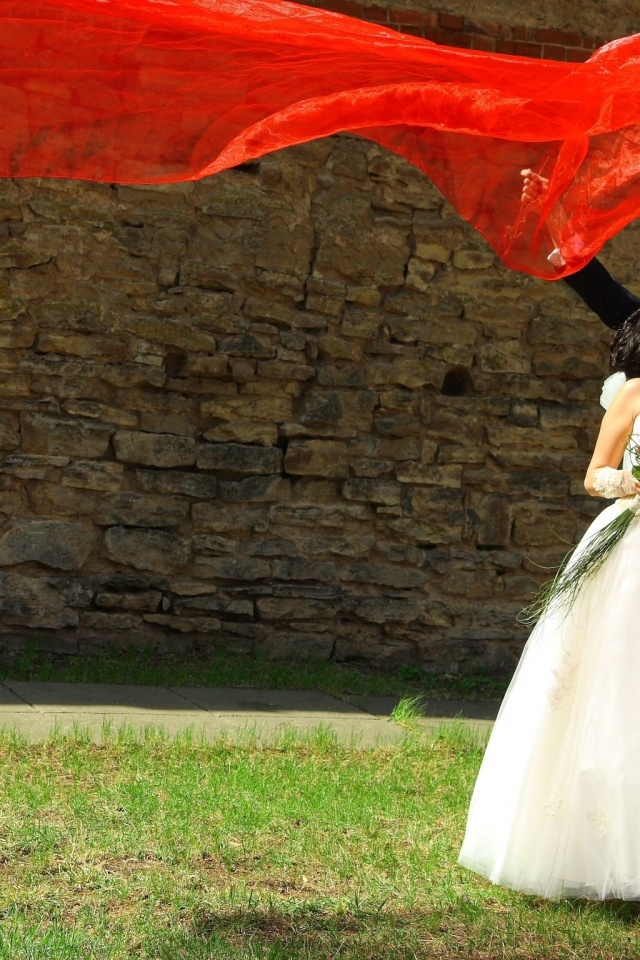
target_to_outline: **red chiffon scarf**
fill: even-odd
[[[640,35],[608,44],[583,65],[533,60],[444,47],[343,16],[278,0],[4,0],[0,15],[0,177],[61,177],[113,182],[156,183],[201,178],[283,147],[339,132],[357,132],[404,157],[431,178],[459,212],[479,230],[508,266],[550,279],[577,270],[610,238],[640,213]],[[550,179],[546,200],[536,206],[521,207],[521,168],[531,167]],[[546,258],[555,247],[561,252],[555,268]]]

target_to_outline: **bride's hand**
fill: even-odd
[[[543,198],[548,188],[549,180],[529,169],[525,169],[520,172],[523,179],[523,186],[521,200],[524,203],[533,203]]]

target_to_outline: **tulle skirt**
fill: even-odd
[[[640,899],[640,514],[569,611],[550,611],[540,620],[529,639],[499,712],[474,789],[459,863],[497,884],[549,898]],[[615,502],[598,516],[573,554],[576,558],[591,537],[625,508],[624,500]]]

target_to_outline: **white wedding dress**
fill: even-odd
[[[531,634],[501,707],[474,789],[459,863],[497,884],[549,898],[573,897],[640,900],[640,517],[637,513],[625,535],[568,611],[551,611],[542,617]],[[576,557],[590,537],[623,510],[630,500],[617,500],[599,514],[575,550]],[[640,431],[640,417],[634,424],[634,439]],[[624,466],[631,466],[627,453]]]

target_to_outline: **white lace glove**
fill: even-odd
[[[626,469],[617,469],[610,467],[602,467],[594,471],[593,485],[597,494],[608,499],[633,496],[636,492],[635,485],[635,480],[630,470]]]

